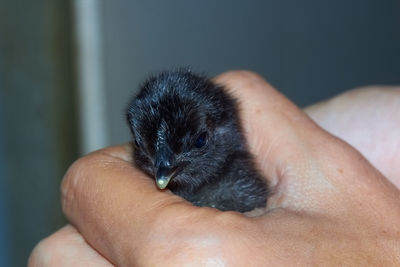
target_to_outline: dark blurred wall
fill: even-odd
[[[144,1],[118,0],[120,1],[104,1],[104,32],[106,63],[106,86],[108,90],[110,133],[112,142],[121,142],[129,138],[129,132],[125,126],[123,109],[127,102],[127,97],[132,95],[141,81],[151,72],[178,66],[190,65],[195,69],[213,75],[232,69],[249,69],[258,72],[285,94],[299,105],[304,106],[357,86],[373,84],[400,84],[400,0],[347,0],[325,1],[310,0],[258,1],[216,1],[212,0],[194,1],[181,0],[163,1],[148,0]]]
[[[8,230],[7,209],[6,205],[8,198],[6,187],[5,170],[6,169],[5,162],[5,151],[4,146],[3,127],[1,109],[0,110],[0,266],[9,266],[10,264],[8,242],[9,238],[10,239],[9,235]]]
[[[76,156],[75,111],[71,60],[72,60],[70,33],[70,10],[68,1],[56,0],[18,0],[1,0],[0,5],[0,96],[2,143],[2,152],[5,169],[1,169],[2,180],[0,184],[0,191],[7,192],[6,199],[1,199],[7,213],[0,218],[7,226],[7,260],[11,266],[26,266],[28,256],[34,245],[41,239],[63,225],[65,221],[60,210],[59,191],[59,184],[66,169]]]

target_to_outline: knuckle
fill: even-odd
[[[85,179],[88,175],[93,167],[95,160],[95,156],[90,154],[79,159],[74,162],[68,169],[66,173],[63,178],[61,185],[61,201],[64,212],[69,208],[74,201],[78,190],[81,184],[84,183]]]

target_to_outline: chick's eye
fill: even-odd
[[[196,148],[200,148],[204,146],[207,142],[207,132],[204,132],[202,133],[198,136],[196,140],[195,145]]]

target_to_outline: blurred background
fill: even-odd
[[[37,242],[66,223],[60,209],[59,196],[59,184],[68,166],[79,156],[100,147],[128,141],[130,137],[124,119],[124,109],[142,81],[150,74],[162,70],[184,66],[212,76],[231,69],[249,69],[259,73],[301,107],[358,86],[377,84],[400,84],[400,1],[395,0],[273,1],[221,1],[205,0],[201,1],[175,0],[168,1],[140,0],[76,0],[72,1],[52,0],[0,0],[0,266],[25,266],[30,252]]]

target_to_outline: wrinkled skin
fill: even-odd
[[[389,88],[377,91],[373,88],[356,90],[304,110],[320,125],[350,143],[368,158],[378,171],[354,148],[320,128],[304,113],[257,75],[247,72],[229,72],[216,78],[217,82],[225,84],[240,101],[241,117],[251,152],[255,155],[258,166],[266,176],[274,190],[267,206],[267,213],[258,211],[260,216],[250,217],[234,212],[221,212],[214,209],[195,207],[169,192],[158,192],[153,182],[132,166],[129,145],[112,147],[92,153],[74,163],[65,176],[62,186],[62,203],[64,211],[74,227],[66,226],[37,245],[29,261],[29,266],[80,266],[75,262],[82,262],[81,266],[107,266],[113,264],[120,266],[181,266],[191,263],[202,266],[290,266],[297,265],[400,266],[400,260],[400,146],[399,142],[400,130],[400,90]],[[70,250],[77,252],[72,260]],[[88,242],[82,242],[81,233]]]

